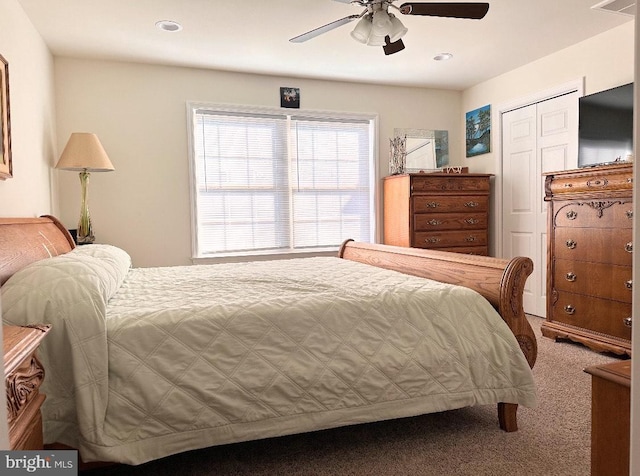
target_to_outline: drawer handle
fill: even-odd
[[[566,275],[566,280],[570,282],[575,282],[577,278],[577,276],[572,272],[568,272]]]
[[[567,305],[563,307],[565,308],[564,309],[565,313],[570,314],[568,315],[573,315],[575,312],[575,308],[571,305]]]
[[[562,186],[564,186],[564,188],[569,188],[573,187],[573,184],[571,183],[566,183]]]
[[[440,238],[434,237],[430,238],[426,238],[424,241],[427,243],[432,244],[438,243],[441,241]]]
[[[577,218],[578,214],[573,210],[572,210],[568,212],[567,211],[566,215],[569,220],[574,220]]]
[[[633,244],[632,242],[628,242],[625,246],[625,251],[629,252],[627,253],[632,253],[633,251]]]
[[[431,220],[427,222],[429,225],[436,226],[440,225],[444,222],[434,219]]]
[[[570,239],[571,240],[567,240],[566,243],[567,248],[571,249],[575,249],[577,245],[577,244],[574,240]]]
[[[632,280],[629,280],[625,282],[625,287],[630,290],[632,289]]]
[[[476,236],[471,235],[465,238],[466,243],[467,242],[472,242],[476,241]]]
[[[632,318],[631,316],[624,319],[623,320],[624,325],[627,327],[631,328],[632,326]]]
[[[437,208],[439,206],[438,202],[428,202],[423,205],[428,208]]]
[[[478,207],[481,204],[478,202],[466,202],[464,205],[465,207],[472,208]]]
[[[480,223],[479,222],[479,220],[474,218],[469,218],[464,221],[468,224],[473,225]]]
[[[633,210],[628,210],[626,213],[627,218],[629,219],[633,219]]]

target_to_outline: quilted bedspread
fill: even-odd
[[[101,460],[138,464],[174,453],[207,446],[498,402],[536,406],[536,392],[532,374],[511,332],[491,305],[475,291],[335,258],[309,258],[252,263],[156,268],[133,268],[126,252],[106,245],[86,245],[67,254],[35,263],[15,274],[2,288],[3,320],[9,324],[51,323],[53,328],[41,346],[40,356],[47,372],[42,391],[48,396],[43,409],[46,442],[62,442],[80,449],[84,461]]]

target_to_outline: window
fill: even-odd
[[[369,242],[373,239],[374,221],[373,187],[375,172],[375,116],[300,113],[290,114],[277,110],[234,109],[190,104],[192,180],[194,235],[194,253],[197,258],[226,254],[290,253],[334,249],[348,238]]]

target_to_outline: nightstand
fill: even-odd
[[[629,474],[630,412],[631,359],[587,368],[586,372],[592,375],[592,423],[591,446],[591,475],[613,476]]]
[[[12,450],[34,450],[43,449],[43,438],[41,406],[46,397],[38,391],[44,379],[44,369],[36,356],[36,352],[40,344],[50,329],[50,325],[40,325],[28,327],[4,325],[3,331],[4,366],[10,446]]]

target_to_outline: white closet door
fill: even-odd
[[[577,168],[578,114],[578,93],[575,92],[510,111],[502,115],[502,138],[503,150],[502,163],[503,229],[503,257],[528,256],[534,261],[534,270],[526,284],[524,296],[525,312],[546,318],[547,208],[544,199],[544,172]]]

